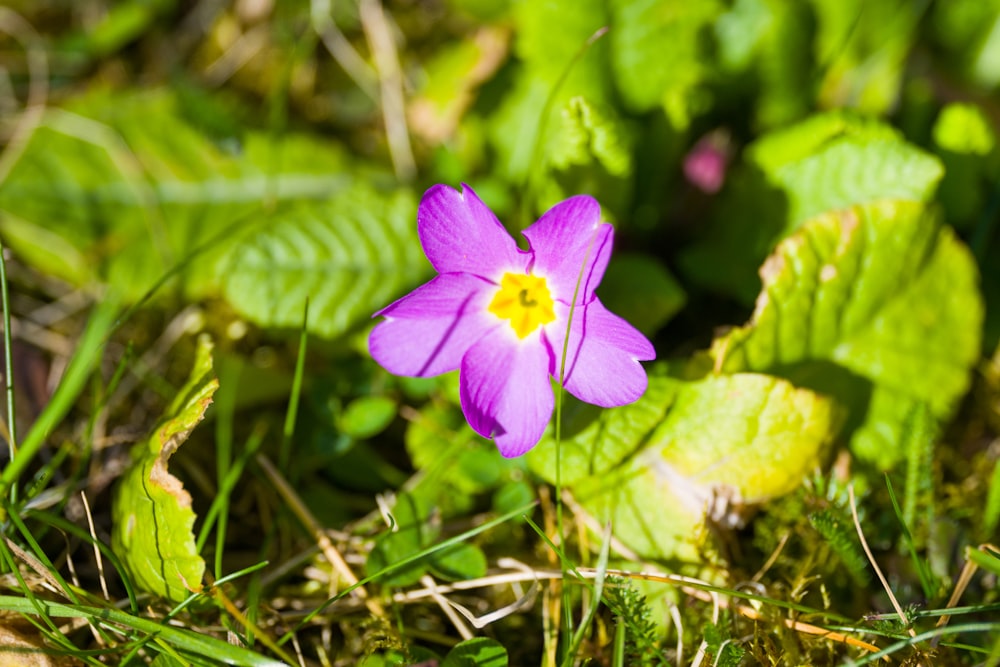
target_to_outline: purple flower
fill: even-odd
[[[627,322],[607,310],[593,293],[604,273],[612,248],[613,227],[600,221],[600,206],[591,196],[577,196],[558,203],[524,232],[531,250],[521,251],[496,217],[467,185],[461,192],[439,184],[426,191],[418,211],[418,232],[427,258],[440,275],[375,314],[386,318],[373,329],[368,343],[374,359],[393,374],[426,377],[459,369],[461,408],[474,431],[494,440],[503,456],[514,457],[525,453],[540,441],[555,405],[550,376],[558,379],[571,305],[576,295],[565,365],[564,388],[579,399],[604,407],[622,406],[639,398],[647,387],[647,377],[639,361],[654,359],[653,345]]]

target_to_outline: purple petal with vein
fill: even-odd
[[[397,375],[426,377],[459,369],[463,356],[475,342],[502,323],[486,311],[495,286],[471,274],[445,274],[437,277],[377,313],[386,318],[375,327],[369,336],[369,348],[373,358],[386,369]]]
[[[418,232],[427,258],[438,273],[461,272],[473,273],[498,284],[505,271],[524,273],[531,255],[518,249],[515,242],[492,212],[469,187],[464,185],[461,193],[445,185],[435,185],[427,191],[421,201],[418,211]]]
[[[643,394],[647,386],[647,375],[639,361],[655,359],[654,347],[642,334],[623,319],[607,310],[596,297],[585,307],[576,307],[570,329],[570,343],[567,350],[564,385],[569,392],[581,400],[603,407],[615,407],[633,402]],[[557,377],[566,330],[562,327],[548,327],[545,334],[550,337],[556,358],[555,365]],[[569,315],[569,307],[562,304],[556,304],[557,321],[564,323]]]
[[[553,411],[554,399],[548,374],[551,353],[538,332],[523,341],[516,341],[510,331],[501,328],[490,333],[470,349],[463,359],[460,372],[460,395],[463,412],[473,429],[486,438],[492,437],[504,457],[516,457],[526,452],[539,442]]]
[[[554,206],[523,232],[535,256],[532,273],[545,277],[554,298],[567,304],[571,303],[578,281],[580,281],[577,303],[588,303],[602,278],[609,259],[613,240],[613,230],[610,224],[600,222],[600,205],[590,196],[579,195],[566,200]]]

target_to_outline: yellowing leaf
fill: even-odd
[[[600,412],[586,427],[576,427],[572,414],[567,425],[568,436],[561,445],[562,479],[582,506],[600,522],[611,521],[614,536],[642,556],[698,564],[689,573],[705,574],[699,568],[712,561],[715,547],[708,538],[708,519],[732,525],[742,523],[741,509],[792,491],[810,471],[825,462],[827,450],[841,425],[841,411],[833,400],[778,378],[755,374],[711,375],[695,382],[652,376],[647,394],[634,404]],[[551,481],[555,475],[555,444],[546,440],[528,456],[531,467]]]
[[[969,386],[969,372],[979,353],[983,314],[975,261],[949,228],[940,226],[933,214],[917,202],[883,201],[818,216],[781,244],[760,270],[764,286],[751,322],[715,341],[713,348],[717,368],[725,372],[768,372],[836,395],[855,410],[854,422],[864,421],[853,444],[866,443],[858,453],[888,468],[903,454],[896,448],[902,416],[909,413],[915,401],[926,403],[938,419],[949,419],[957,402]],[[846,392],[835,387],[838,372],[857,379]],[[859,397],[859,382],[867,386],[870,397]]]
[[[206,337],[199,340],[194,367],[189,379],[150,438],[134,449],[132,466],[123,476],[116,491],[113,509],[112,547],[121,559],[132,581],[141,589],[176,602],[182,601],[193,591],[200,590],[205,564],[196,549],[193,528],[196,517],[191,507],[191,498],[180,481],[168,471],[169,459],[203,417],[219,384],[212,372],[211,344]]]

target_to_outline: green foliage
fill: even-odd
[[[930,211],[915,203],[884,201],[818,217],[780,245],[761,271],[764,287],[751,323],[716,340],[712,349],[718,367],[727,372],[745,371],[772,372],[838,395],[853,412],[852,448],[857,455],[888,469],[906,454],[900,450],[900,426],[915,402],[925,401],[938,419],[948,419],[968,386],[970,369],[979,352],[982,313],[975,263],[950,229],[941,227]],[[871,396],[865,407],[856,381],[842,379],[844,372],[869,381]]]
[[[939,198],[948,220],[959,227],[969,227],[988,214],[988,198],[1000,169],[997,157],[995,133],[983,112],[974,105],[957,103],[944,107],[932,129],[935,148],[945,168]]]
[[[236,2],[146,0],[15,3],[0,9],[0,30],[7,38],[0,99],[0,233],[10,286],[7,386],[11,462],[3,465],[4,570],[18,591],[0,602],[30,638],[80,664],[254,664],[301,663],[491,665],[540,663],[670,664],[700,645],[703,664],[878,662],[832,636],[808,637],[785,626],[790,616],[852,636],[848,620],[872,615],[872,584],[844,498],[849,485],[858,493],[861,526],[904,608],[917,635],[897,639],[898,618],[864,637],[902,660],[962,664],[996,658],[996,552],[962,546],[993,541],[1000,516],[998,364],[979,361],[1000,337],[1000,161],[993,101],[1000,81],[1000,0],[710,0],[702,2],[643,0],[447,0],[441,3]],[[372,314],[432,275],[415,232],[418,193],[437,182],[471,184],[514,232],[565,196],[590,194],[616,228],[615,249],[599,294],[604,303],[653,339],[661,365],[649,364],[650,388],[635,404],[602,410],[565,396],[561,422],[526,458],[506,460],[463,419],[458,378],[393,378],[368,358],[366,338]],[[757,617],[707,621],[712,608],[681,587],[602,576],[612,549],[648,560],[623,567],[697,575],[724,589],[752,579]],[[558,545],[565,569],[596,561],[601,588],[556,581],[542,604],[520,587],[557,565],[547,542]],[[518,601],[517,610],[463,643],[438,598],[426,597],[428,577],[440,594],[482,617]],[[204,412],[216,385],[205,347],[185,385],[195,330],[208,332],[218,347],[219,410]],[[201,588],[209,535],[214,539],[215,605],[172,606]],[[977,567],[956,609],[941,609],[958,574],[957,552]],[[215,438],[176,450],[206,413]],[[357,589],[330,589],[345,567],[362,580]],[[513,585],[451,585],[490,574]],[[91,566],[88,543],[105,554],[103,570]],[[533,511],[538,533],[510,520]],[[678,624],[668,623],[660,595],[670,596]],[[62,618],[85,619],[92,631],[69,630]],[[699,168],[724,184],[710,193]],[[145,434],[127,464],[131,433]],[[901,481],[899,502],[881,472]],[[206,524],[192,542],[196,510]]]
[[[193,528],[196,517],[190,495],[179,480],[168,471],[169,460],[204,415],[219,384],[212,372],[211,344],[207,338],[200,338],[194,365],[187,383],[179,392],[151,437],[136,447],[131,465],[120,481],[114,498],[112,546],[126,568],[132,581],[144,590],[179,603],[193,592],[201,590],[205,564],[196,548]]]
[[[586,422],[586,412],[570,413],[560,455],[562,482],[571,487],[577,500],[602,523],[611,520],[616,536],[645,557],[695,562],[713,549],[706,539],[706,513],[721,524],[740,524],[743,509],[794,489],[806,473],[821,464],[839,425],[839,413],[831,400],[777,379],[761,375],[739,374],[707,377],[691,383],[654,375],[645,396],[632,405],[603,411]],[[532,468],[548,480],[556,479],[555,444],[544,442],[527,457]]]
[[[665,665],[670,664],[659,645],[659,632],[646,597],[637,590],[629,579],[617,577],[609,577],[604,592],[604,602],[615,615],[617,624],[624,624],[626,635],[624,653],[625,664],[645,667],[655,665]]]
[[[545,207],[553,205],[577,192],[592,192],[609,193],[603,204],[614,210],[621,210],[629,201],[631,194],[632,158],[632,138],[628,127],[616,115],[581,96],[574,96],[560,110],[558,121],[552,129],[552,140],[546,144],[546,158],[551,170],[551,179],[541,199]]]
[[[886,199],[923,202],[929,200],[942,176],[941,164],[933,157],[902,140],[898,132],[884,124],[846,112],[829,112],[764,136],[746,148],[746,164],[739,168],[704,241],[682,254],[682,264],[689,276],[703,284],[749,301],[754,296],[753,274],[778,241],[793,233],[808,219],[829,211]]]
[[[407,288],[416,285],[430,270],[419,248],[414,224],[416,204],[408,191],[384,193],[360,182],[326,202],[299,202],[286,207],[269,228],[233,246],[226,259],[222,287],[225,295],[235,308],[257,323],[271,327],[295,327],[301,325],[302,309],[307,298],[310,304],[309,330],[325,337],[335,337],[370,317],[375,306],[388,303]]]
[[[310,330],[328,338],[340,335],[426,276],[429,270],[419,246],[414,227],[415,201],[409,190],[374,186],[369,169],[349,163],[339,149],[318,138],[291,135],[277,142],[252,133],[243,138],[243,156],[228,155],[186,121],[175,96],[163,90],[129,95],[97,94],[79,100],[73,111],[50,111],[0,189],[2,228],[18,251],[47,271],[80,285],[97,279],[123,286],[126,300],[136,301],[162,276],[178,268],[185,294],[195,298],[222,293],[240,313],[267,327],[300,327],[303,303],[308,296],[313,303]]]
[[[498,642],[490,638],[480,637],[464,641],[454,647],[447,655],[441,663],[441,667],[506,667],[508,660],[507,650]]]
[[[728,667],[738,667],[746,654],[746,650],[731,638],[726,628],[720,624],[710,624],[705,626],[704,633],[708,653],[713,656],[713,664]]]
[[[709,74],[707,51],[703,35],[720,12],[721,5],[714,1],[691,3],[666,3],[655,0],[613,0],[609,3],[610,15],[610,59],[614,80],[629,111],[644,112],[659,107],[665,108],[673,121],[685,128],[696,109],[697,88]]]
[[[363,439],[372,437],[383,431],[397,414],[397,402],[389,397],[375,396],[367,396],[358,398],[347,405],[340,419],[339,426],[342,432],[353,438]]]
[[[385,533],[377,539],[365,563],[366,572],[370,577],[390,566],[397,564],[426,550],[440,534],[440,524],[431,519],[431,511],[418,495],[403,494],[397,498],[392,517],[393,523]],[[477,578],[485,575],[487,567],[486,557],[480,548],[470,543],[459,543],[444,548],[396,569],[379,579],[380,584],[391,587],[402,587],[414,584],[430,571],[442,578],[453,581]]]
[[[900,91],[903,73],[902,65],[912,48],[923,8],[915,3],[897,0],[814,0],[818,24],[817,49],[822,55],[825,74],[820,90],[820,101],[825,106],[849,106],[870,113],[885,114],[896,105]]]
[[[832,509],[825,509],[809,514],[809,520],[811,524],[823,538],[825,542],[844,565],[857,585],[861,587],[868,586],[870,579],[870,574],[867,560],[858,541],[858,536],[849,518],[844,511],[837,512]]]

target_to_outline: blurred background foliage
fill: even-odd
[[[616,252],[599,293],[604,302],[655,340],[660,358],[649,394],[635,406],[603,412],[568,404],[563,481],[576,488],[583,511],[616,518],[624,540],[643,555],[722,580],[727,549],[704,537],[707,519],[689,506],[722,484],[750,508],[808,484],[809,492],[776,506],[745,541],[752,565],[728,564],[730,580],[767,556],[783,526],[807,533],[837,553],[836,526],[851,525],[837,480],[810,478],[843,448],[857,461],[856,481],[883,504],[882,471],[907,474],[907,516],[920,549],[935,552],[996,537],[1000,499],[996,468],[1000,397],[995,349],[1000,338],[1000,150],[1000,0],[397,0],[235,0],[14,0],[0,9],[0,229],[11,255],[21,364],[43,379],[21,379],[28,427],[66,361],[87,305],[110,296],[135,309],[110,343],[94,400],[64,432],[91,452],[59,483],[69,489],[112,463],[127,468],[127,444],[150,429],[186,379],[196,348],[191,332],[211,333],[220,387],[201,448],[177,457],[199,508],[222,486],[198,470],[246,463],[254,432],[268,430],[265,446],[321,524],[364,537],[367,572],[407,557],[485,511],[508,512],[537,497],[536,478],[555,481],[551,441],[524,460],[504,461],[460,418],[456,378],[396,379],[377,368],[365,351],[372,313],[432,276],[416,236],[416,211],[422,190],[434,183],[470,184],[514,232],[566,196],[590,193],[616,228]],[[394,574],[386,587],[408,587],[429,573],[444,580],[475,577],[521,528],[509,528]],[[261,518],[283,511],[275,497],[262,515],[232,523],[222,541],[237,553],[259,549],[260,524],[269,535],[264,553],[284,552],[293,539]],[[282,424],[303,324],[311,337],[295,440]],[[397,490],[394,517],[404,531],[385,531],[372,496]],[[844,587],[844,614],[864,613],[862,589]],[[322,599],[323,587],[314,581],[280,590]],[[848,553],[824,573],[858,577]],[[953,517],[962,527],[944,535],[934,513]],[[944,584],[921,589],[931,601],[947,595]],[[252,482],[232,503],[248,502],[259,489]],[[742,527],[740,511],[712,519]],[[938,562],[938,582],[949,580],[952,565]],[[783,573],[803,574],[790,554]],[[648,507],[682,507],[648,518]],[[900,529],[876,518],[885,536]]]

